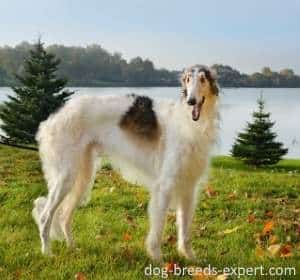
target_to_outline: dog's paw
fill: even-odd
[[[180,255],[184,256],[186,259],[191,260],[195,260],[196,258],[193,250],[190,246],[186,246],[184,247],[178,247],[178,251]]]
[[[158,248],[148,248],[147,246],[147,252],[149,256],[152,260],[152,261],[157,262],[161,262],[162,260],[161,250]]]
[[[162,260],[161,250],[159,245],[155,242],[154,242],[148,237],[146,241],[146,249],[149,256],[153,261],[157,262],[161,262]]]
[[[50,246],[43,246],[42,244],[41,253],[46,256],[51,257],[53,256],[52,251],[49,247]]]

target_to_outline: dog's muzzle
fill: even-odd
[[[201,100],[197,105],[196,100],[197,99],[192,99],[187,101],[188,105],[193,106],[192,113],[192,118],[195,122],[196,121],[199,119],[202,107],[205,101],[205,97],[203,96]]]

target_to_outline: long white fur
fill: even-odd
[[[208,98],[203,107],[199,121],[193,121],[191,115],[191,106],[187,105],[185,100],[180,100],[176,102],[168,101],[154,101],[154,109],[162,132],[158,142],[154,145],[139,145],[130,139],[119,126],[120,119],[127,111],[134,101],[134,96],[83,96],[69,100],[66,105],[41,124],[37,136],[44,174],[48,187],[48,197],[38,197],[34,204],[33,215],[39,228],[43,253],[50,254],[50,239],[61,239],[65,238],[69,246],[73,245],[71,230],[71,223],[73,212],[78,205],[87,203],[92,187],[97,166],[98,156],[108,156],[113,163],[127,179],[147,186],[151,195],[149,206],[150,229],[146,242],[147,251],[152,258],[158,261],[161,257],[161,239],[166,213],[171,202],[175,206],[177,214],[178,240],[178,251],[188,258],[193,258],[193,253],[190,243],[190,229],[195,203],[197,186],[200,180],[205,180],[211,148],[215,140],[217,108],[216,97]],[[188,96],[206,94],[210,95],[209,88],[202,87],[193,81],[192,91],[188,91]],[[194,74],[193,79],[198,79]]]

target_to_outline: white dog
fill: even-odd
[[[73,245],[71,230],[71,220],[75,208],[87,202],[93,182],[96,169],[97,156],[107,156],[126,178],[147,186],[151,194],[149,206],[150,231],[146,241],[147,252],[153,260],[161,260],[161,240],[166,214],[171,202],[176,207],[178,234],[178,251],[188,258],[193,258],[193,252],[190,243],[190,228],[195,204],[196,190],[199,179],[204,178],[209,162],[211,148],[215,140],[216,133],[218,88],[213,72],[205,67],[197,65],[184,70],[181,78],[183,93],[181,100],[176,102],[168,101],[153,101],[148,97],[132,95],[124,96],[84,96],[72,99],[56,113],[41,123],[37,137],[45,178],[48,184],[49,196],[36,199],[33,215],[39,228],[43,253],[50,253],[50,239],[65,238],[69,246]]]

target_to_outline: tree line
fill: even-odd
[[[45,50],[44,45],[39,39],[24,61],[23,65],[24,69],[22,74],[15,76],[20,85],[12,87],[14,94],[9,96],[7,101],[0,105],[0,128],[5,133],[0,136],[0,144],[9,145],[16,147],[37,150],[35,136],[40,123],[48,118],[48,116],[62,106],[75,93],[67,89],[64,89],[67,84],[67,79],[59,78],[57,72],[59,68],[60,60],[53,54]],[[245,130],[239,133],[231,151],[232,155],[248,164],[257,166],[276,164],[289,150],[284,148],[282,143],[276,141],[277,135],[271,130],[275,123],[270,120],[270,113],[264,112],[264,101],[262,95],[258,101],[259,110],[253,113],[253,122],[248,122]]]
[[[47,52],[52,53],[61,60],[57,76],[69,78],[68,86],[114,86],[125,85],[158,86],[179,86],[179,71],[163,69],[157,69],[151,60],[136,57],[128,61],[122,57],[121,53],[111,53],[100,46],[100,45],[94,44],[86,47],[55,45],[51,45],[46,48]],[[300,87],[300,76],[296,75],[291,69],[284,69],[279,72],[272,71],[269,67],[264,67],[261,72],[257,72],[249,75],[240,72],[227,65],[216,64],[212,66],[217,72],[220,85],[224,87]],[[0,86],[8,86],[17,85],[18,82],[14,75],[21,75],[24,70],[24,60],[33,46],[27,42],[22,42],[14,47],[6,46],[0,48]]]

